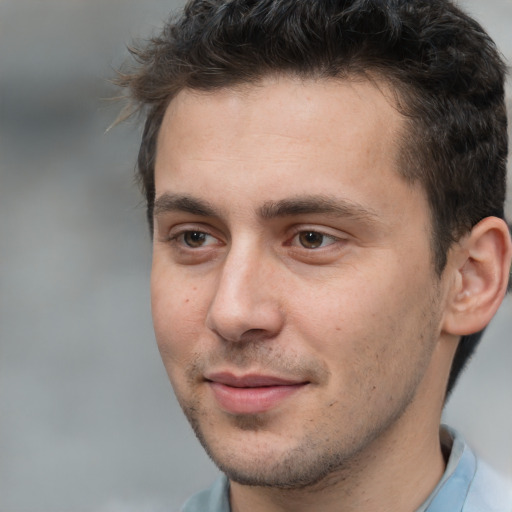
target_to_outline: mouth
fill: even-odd
[[[230,414],[258,414],[266,412],[280,405],[290,397],[307,386],[310,382],[306,381],[292,380],[275,376],[252,374],[237,376],[227,372],[206,375],[205,380],[212,392],[215,400],[220,409]]]

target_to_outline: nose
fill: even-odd
[[[275,337],[280,331],[283,325],[284,317],[276,286],[276,273],[275,264],[271,259],[247,246],[242,246],[237,248],[233,247],[227,256],[219,273],[216,289],[206,317],[206,326],[224,340],[232,342],[242,342],[251,339],[267,339]]]

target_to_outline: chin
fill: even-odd
[[[323,487],[331,484],[333,479],[341,480],[347,460],[347,455],[343,450],[333,451],[323,449],[312,436],[305,435],[295,440],[285,433],[277,435],[267,430],[268,424],[266,417],[255,415],[253,416],[240,416],[233,419],[239,429],[237,434],[229,433],[217,434],[214,438],[210,435],[205,436],[197,421],[190,421],[196,435],[208,455],[215,464],[231,481],[242,485],[284,489],[299,489]],[[235,437],[240,437],[236,443]]]

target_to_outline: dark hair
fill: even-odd
[[[128,88],[136,108],[144,108],[147,115],[138,161],[139,177],[146,196],[148,220],[151,228],[154,200],[154,165],[157,137],[166,108],[175,95],[183,89],[210,90],[255,82],[269,74],[291,74],[306,78],[350,77],[359,76],[388,83],[396,94],[396,107],[405,116],[407,128],[402,135],[399,172],[410,182],[419,181],[426,191],[431,210],[433,231],[432,246],[436,272],[440,275],[445,266],[449,247],[484,217],[493,216],[503,218],[506,183],[507,126],[504,92],[505,66],[493,42],[480,25],[447,0],[191,0],[180,16],[172,17],[159,36],[154,38],[141,50],[131,49],[139,64],[134,70],[120,75],[119,84]],[[452,367],[447,393],[479,341],[481,333],[462,337]]]

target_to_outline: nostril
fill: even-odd
[[[246,331],[241,333],[241,335],[236,337],[228,337],[224,334],[222,334],[217,330],[214,327],[211,331],[215,333],[219,340],[226,344],[242,345],[248,343],[252,343],[265,341],[274,338],[275,334],[270,332],[263,329],[249,329]]]

